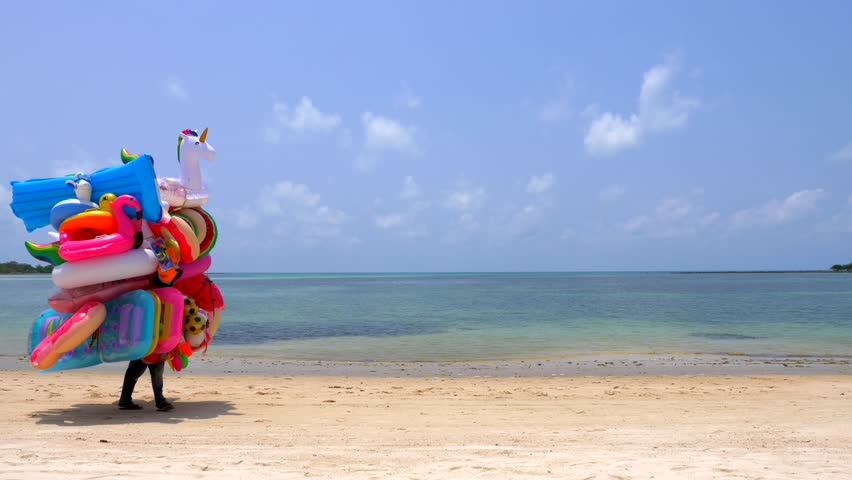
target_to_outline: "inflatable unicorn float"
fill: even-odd
[[[192,353],[207,348],[218,328],[225,305],[220,291],[205,273],[211,265],[210,253],[219,234],[214,218],[202,208],[210,198],[202,180],[200,161],[215,159],[215,150],[207,141],[207,128],[199,136],[196,130],[182,130],[177,141],[180,178],[156,177],[150,154],[133,154],[121,149],[122,165],[61,177],[12,182],[12,210],[30,231],[51,225],[55,241],[44,245],[26,241],[26,248],[36,259],[53,264],[52,280],[57,288],[48,297],[48,307],[34,323],[28,343],[31,365],[38,370],[59,370],[86,367],[100,363],[141,359],[154,363],[166,360],[176,371],[185,368]]]
[[[203,184],[200,163],[201,159],[211,161],[215,159],[215,149],[206,140],[208,130],[207,127],[199,137],[197,130],[187,129],[182,131],[178,138],[177,158],[180,166],[180,178],[157,178],[159,193],[162,200],[167,202],[169,206],[174,208],[199,207],[206,203],[208,199],[208,194]],[[140,156],[129,153],[126,149],[122,149],[121,154],[122,161],[126,164]]]

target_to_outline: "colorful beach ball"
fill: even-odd
[[[185,304],[183,324],[183,331],[189,335],[193,335],[203,333],[208,324],[208,320],[206,312],[198,307],[195,303],[196,302],[187,296],[185,299]]]

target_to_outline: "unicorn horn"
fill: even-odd
[[[207,132],[208,134],[208,128],[205,128],[199,139],[202,143],[206,142]]]

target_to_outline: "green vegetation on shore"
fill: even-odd
[[[831,270],[837,272],[848,272],[852,271],[852,263],[851,263],[843,265],[841,264],[836,264],[831,267]]]
[[[729,271],[693,271],[671,272],[675,274],[809,274],[816,273],[823,274],[828,272],[828,270],[731,270]]]
[[[0,274],[21,274],[44,273],[51,273],[53,267],[49,265],[41,266],[35,266],[12,261],[0,263]]]

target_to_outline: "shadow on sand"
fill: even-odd
[[[36,418],[36,424],[43,424],[61,426],[83,426],[151,423],[174,424],[180,423],[186,420],[201,419],[210,419],[222,416],[235,415],[242,415],[234,412],[235,406],[229,401],[192,401],[186,402],[174,401],[175,409],[169,412],[158,412],[152,402],[138,402],[144,409],[135,411],[119,410],[116,404],[76,404],[67,408],[53,409],[33,412],[29,417]]]

